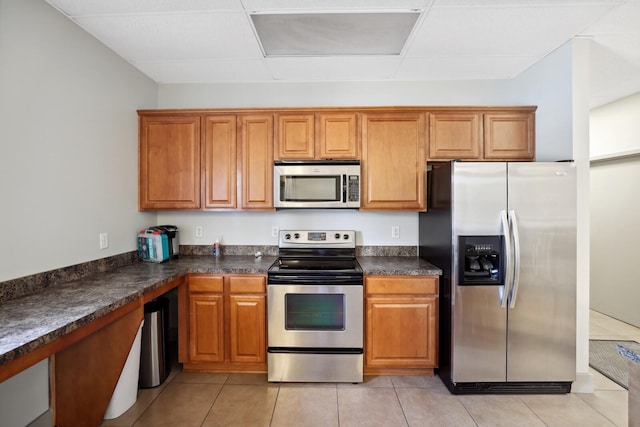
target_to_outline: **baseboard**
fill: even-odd
[[[51,409],[47,410],[47,411],[30,423],[29,422],[28,427],[51,427],[53,424],[53,417]]]
[[[577,372],[576,375],[576,379],[572,386],[572,393],[594,393],[594,384],[593,375],[588,372]]]

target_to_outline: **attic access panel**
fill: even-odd
[[[331,56],[354,55],[399,55],[421,14],[417,11],[408,12],[362,13],[344,13],[254,14],[250,15],[266,57],[283,56]]]

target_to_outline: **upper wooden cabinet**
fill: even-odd
[[[237,140],[236,135],[237,121],[235,115],[209,115],[204,117],[203,153],[204,169],[204,208],[236,208],[237,180],[237,159],[236,152]]]
[[[139,210],[182,209],[237,209],[272,210],[273,138],[273,114],[198,114],[178,111],[161,114],[151,111],[141,111],[140,115],[139,154]]]
[[[419,112],[403,112],[401,113],[379,113],[363,114],[362,118],[361,205],[361,210],[404,210],[425,211],[426,153],[426,114]]]
[[[533,160],[535,157],[535,118],[533,112],[497,112],[484,113],[484,158],[488,160]]]
[[[268,210],[273,208],[273,115],[269,114],[241,115],[241,152],[240,156],[242,188],[242,209]]]
[[[201,118],[197,115],[155,115],[151,116],[141,116],[139,120],[139,209],[196,209],[201,207],[201,193],[200,140]]]
[[[478,159],[481,155],[481,148],[480,138],[482,134],[482,114],[478,113],[430,113],[429,118],[429,159]]]
[[[314,128],[315,118],[314,114],[279,114],[277,120],[276,139],[276,159],[314,159],[315,155],[315,130]]]
[[[273,210],[273,160],[303,160],[354,159],[361,161],[361,210],[376,211],[425,211],[426,162],[430,160],[529,161],[535,158],[535,107],[441,107],[391,107],[270,109],[139,110],[139,210]]]
[[[352,159],[357,159],[359,152],[357,120],[358,116],[355,112],[334,113],[327,112],[315,114],[278,114],[276,119],[275,160]]]
[[[511,107],[507,108],[489,107],[473,110],[452,107],[444,111],[432,110],[429,114],[429,160],[450,160],[499,161],[530,161],[535,159],[535,107]]]
[[[318,114],[318,149],[319,153],[318,157],[322,159],[355,159],[359,158],[358,119],[358,113],[344,112],[346,113],[326,113]]]

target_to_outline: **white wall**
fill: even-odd
[[[579,38],[572,43],[573,50],[572,61],[572,110],[573,156],[576,166],[577,190],[577,286],[577,375],[576,381],[573,386],[573,390],[578,392],[589,393],[593,392],[593,378],[589,369],[589,319],[590,279],[589,262],[590,252],[589,171],[589,99],[590,77],[589,73],[590,57],[592,43],[589,39]]]
[[[155,214],[141,214],[137,212],[137,108],[155,108],[157,101],[157,85],[41,0],[0,0],[0,145],[0,218],[2,242],[0,246],[0,281],[7,280],[134,250],[136,230],[155,220]],[[109,232],[109,249],[99,250],[98,235],[102,232]]]
[[[158,86],[41,0],[0,0],[0,222],[2,226],[0,252],[0,281],[11,279],[134,250],[136,230],[155,220],[155,214],[137,213],[137,108],[155,108]],[[5,426],[24,426],[48,409],[48,381],[47,360],[0,384],[0,425]],[[110,244],[108,250],[98,251],[99,232],[109,232]]]
[[[640,150],[640,93],[594,109],[591,113],[590,128],[590,157],[595,158]]]
[[[638,240],[640,236],[640,201],[638,197],[638,184],[640,180],[640,157],[636,156],[618,158],[615,154],[632,152],[640,154],[640,93],[595,109],[591,113],[591,158],[609,158],[609,160],[593,162],[591,166],[591,243],[591,308],[615,318],[640,327],[640,311],[637,306],[640,299],[640,284],[637,279],[637,268]]]

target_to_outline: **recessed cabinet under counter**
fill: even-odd
[[[189,274],[186,285],[179,288],[179,360],[185,372],[266,372],[266,275],[227,275]]]
[[[438,287],[439,281],[437,276],[366,276],[365,281],[365,374],[378,374],[387,375],[400,374],[433,375],[433,370],[437,368],[438,332]]]

